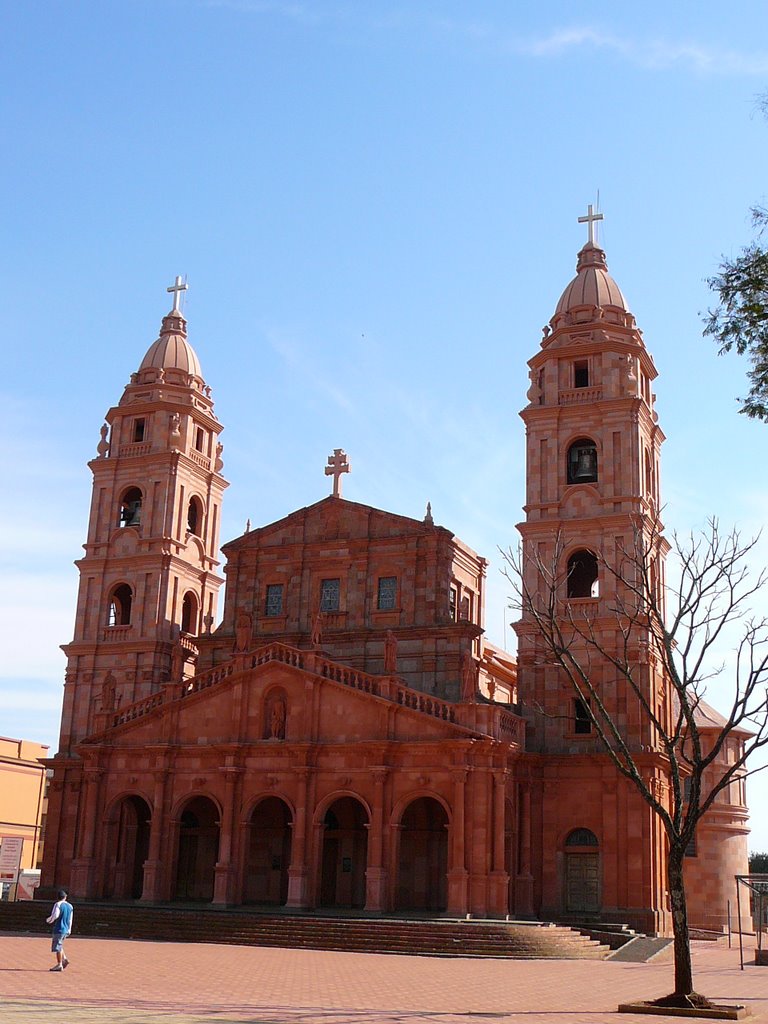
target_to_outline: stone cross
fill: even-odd
[[[350,472],[351,466],[343,449],[334,449],[333,455],[328,457],[325,469],[325,475],[334,477],[333,488],[333,497],[341,497],[341,489],[340,478],[342,474]]]
[[[596,234],[595,223],[604,219],[603,213],[593,213],[593,207],[590,203],[588,206],[588,215],[577,218],[579,223],[587,223],[589,236],[588,238],[589,244],[596,245]]]
[[[174,293],[173,308],[173,312],[180,312],[180,301],[181,293],[187,290],[189,286],[185,283],[182,283],[182,278],[177,275],[174,285],[167,288],[167,292]]]

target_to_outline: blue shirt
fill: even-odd
[[[68,935],[71,931],[73,916],[73,906],[65,900],[60,900],[54,906],[52,916],[56,914],[53,924],[53,932]],[[58,908],[58,914],[55,913]]]

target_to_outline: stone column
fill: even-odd
[[[451,844],[450,855],[450,867],[448,873],[448,914],[452,916],[464,916],[467,911],[468,874],[465,864],[465,792],[468,775],[467,767],[453,770],[454,783],[453,820],[450,835]]]
[[[83,775],[83,790],[80,807],[78,857],[73,861],[70,886],[74,895],[87,899],[93,899],[98,895],[96,888],[96,860],[94,856],[96,837],[102,833],[97,824],[97,815],[101,780],[103,769],[93,766],[86,766]]]
[[[232,903],[234,898],[234,890],[235,872],[232,860],[233,835],[236,813],[236,800],[239,780],[243,772],[242,768],[229,765],[218,769],[225,775],[225,793],[219,839],[219,855],[215,868],[213,904],[226,905]]]
[[[293,769],[298,779],[298,787],[292,833],[291,862],[288,871],[288,892],[286,907],[305,908],[307,904],[307,876],[308,872],[306,860],[307,808],[308,787],[310,768],[304,766]]]
[[[506,788],[508,773],[505,769],[493,772],[493,832],[490,910],[493,915],[503,916],[510,912],[509,901],[509,877],[505,863],[505,832]]]
[[[517,874],[515,882],[515,911],[518,916],[533,916],[533,880],[531,868],[531,794],[530,785],[520,785],[518,806],[519,810],[519,825],[518,829],[519,855]]]
[[[157,902],[162,899],[163,871],[163,861],[161,855],[161,849],[162,839],[165,831],[164,810],[166,783],[169,774],[167,770],[159,770],[154,773],[154,785],[152,815],[150,825],[150,833],[147,859],[144,863],[143,884],[141,902]]]
[[[388,770],[384,768],[373,768],[372,772],[374,779],[374,796],[371,821],[369,825],[367,866],[366,873],[366,911],[379,912],[385,910],[385,896],[387,877],[387,872],[382,863],[383,855],[384,811],[384,788]]]

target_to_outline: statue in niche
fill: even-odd
[[[398,642],[397,638],[391,630],[387,630],[384,647],[384,669],[385,673],[395,674],[397,671],[397,656]]]
[[[115,710],[116,692],[116,680],[111,671],[106,675],[102,684],[101,693],[101,710],[105,712],[111,712]]]
[[[240,611],[236,617],[235,632],[235,643],[234,648],[235,652],[244,652],[248,650],[251,644],[252,628],[252,616],[244,611]]]
[[[461,671],[462,691],[461,696],[462,702],[471,703],[475,701],[476,694],[477,674],[477,668],[475,662],[469,649],[465,649],[462,654],[461,661]]]
[[[318,611],[314,622],[310,641],[313,647],[319,647],[322,642],[322,613]]]
[[[273,701],[271,708],[269,728],[270,728],[270,738],[282,740],[285,739],[286,707],[285,702],[281,697]]]

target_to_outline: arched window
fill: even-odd
[[[573,553],[568,559],[567,572],[567,597],[572,598],[584,598],[597,597],[599,593],[598,568],[597,558],[592,552],[585,550],[580,550]]]
[[[119,584],[112,592],[109,599],[108,612],[108,625],[112,626],[129,625],[131,621],[132,591],[130,587],[126,584]]]
[[[119,525],[122,527],[131,526],[137,526],[141,523],[142,493],[138,488],[134,487],[127,490],[123,496],[120,503]]]
[[[577,846],[582,847],[598,847],[599,843],[597,838],[591,830],[584,828],[577,828],[572,831],[565,840],[565,847],[572,847]]]
[[[187,592],[184,597],[182,607],[182,613],[181,630],[183,633],[194,634],[197,632],[197,618],[198,602],[195,594],[191,592]]]
[[[594,441],[588,438],[581,438],[574,442],[568,449],[567,462],[567,482],[571,484],[575,483],[594,482],[598,481],[598,462],[597,449]]]
[[[190,533],[201,537],[203,515],[202,506],[200,499],[196,497],[192,497],[189,501],[187,512],[187,528]]]

